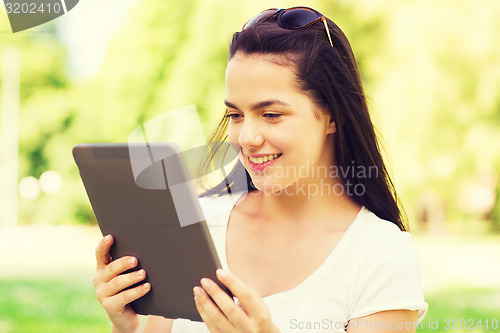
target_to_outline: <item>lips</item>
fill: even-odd
[[[261,164],[265,162],[270,161],[282,155],[283,154],[270,154],[266,155],[260,155],[257,157],[253,156],[249,156],[250,161],[256,164]]]
[[[256,172],[260,172],[269,167],[277,161],[282,155],[283,154],[280,153],[276,154],[263,154],[248,156],[246,156],[249,164],[250,169]]]

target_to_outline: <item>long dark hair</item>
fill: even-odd
[[[290,30],[280,27],[275,20],[261,22],[233,35],[229,50],[229,60],[238,52],[245,54],[257,54],[274,55],[268,59],[281,65],[291,65],[295,71],[298,85],[302,91],[310,96],[313,102],[322,109],[327,111],[335,122],[337,130],[334,142],[336,167],[340,170],[351,170],[357,166],[357,172],[344,172],[342,176],[344,185],[357,186],[363,189],[363,194],[353,192],[353,199],[380,217],[394,223],[403,231],[407,230],[405,212],[400,206],[397,194],[382,157],[380,144],[369,114],[365,96],[356,62],[348,40],[339,27],[326,17],[334,48],[330,45],[323,22],[319,21],[302,30]],[[239,161],[224,182],[205,192],[205,195],[221,194],[229,188],[234,191],[245,188],[254,189],[251,179],[241,163]],[[224,142],[227,138],[228,117],[223,117],[210,139],[210,142]],[[376,170],[376,175],[367,175],[365,170]],[[360,167],[364,168],[365,173],[362,177],[357,173],[362,171]],[[239,179],[246,183],[239,183],[234,179]],[[217,148],[213,151],[220,153]]]

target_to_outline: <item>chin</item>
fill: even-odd
[[[259,180],[252,178],[252,181],[254,185],[258,190],[264,194],[269,195],[278,195],[282,194],[284,190],[288,187],[292,185],[293,185],[294,182],[286,183],[279,182],[275,182],[268,180]]]

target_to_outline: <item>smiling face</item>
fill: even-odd
[[[297,182],[314,182],[312,168],[329,167],[333,164],[333,139],[332,135],[335,131],[335,125],[325,113],[316,106],[311,99],[298,88],[295,75],[291,67],[279,65],[270,61],[272,55],[249,55],[238,52],[229,61],[226,72],[226,104],[230,119],[228,127],[228,138],[230,142],[239,145],[241,149],[239,158],[249,173],[255,186],[265,193],[278,192]]]

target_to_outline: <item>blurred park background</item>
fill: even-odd
[[[12,34],[4,7],[0,10],[0,332],[108,332],[110,327],[95,297],[91,280],[94,268],[93,249],[101,236],[71,154],[74,144],[89,142],[125,142],[132,130],[144,122],[174,109],[195,103],[207,138],[224,108],[224,74],[230,37],[251,17],[266,8],[305,5],[315,8],[335,21],[347,35],[358,61],[374,121],[382,136],[394,179],[408,214],[413,235],[421,256],[424,288],[430,310],[419,332],[500,332],[500,120],[500,2],[496,0],[397,1],[393,0],[224,1],[220,0],[82,0],[74,9],[56,20],[30,30]],[[446,328],[446,319],[457,321],[454,327]],[[438,320],[437,329],[427,327]]]

